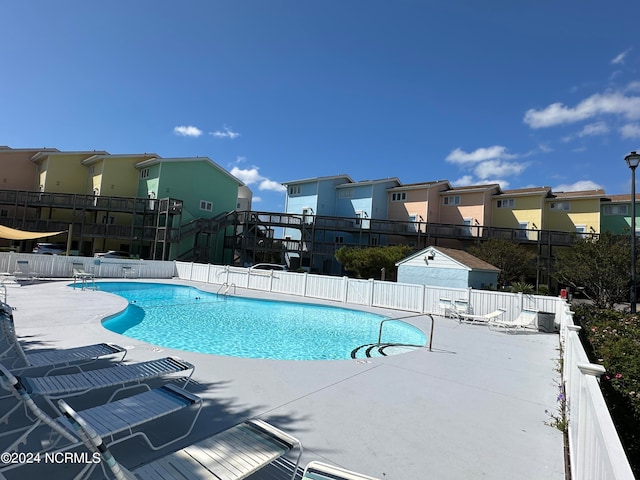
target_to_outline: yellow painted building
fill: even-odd
[[[103,151],[69,152],[50,152],[44,151],[38,153],[32,157],[32,161],[37,164],[37,184],[35,190],[44,192],[55,193],[59,193],[92,194],[91,184],[88,178],[87,169],[82,166],[82,161],[96,155],[104,155],[108,153]]]
[[[510,190],[506,190],[501,193],[494,196],[492,200],[492,219],[491,226],[498,228],[520,229],[522,231],[521,238],[535,239],[533,230],[539,230],[544,228],[544,224],[543,220],[544,216],[546,198],[551,194],[551,187],[535,187],[530,188]]]
[[[152,153],[146,154],[128,154],[116,155],[100,154],[89,157],[81,162],[86,169],[88,178],[88,183],[89,187],[86,193],[90,194],[106,196],[133,197],[137,195],[138,188],[139,172],[135,165],[140,162],[154,158],[158,158],[158,155]]]
[[[545,201],[545,207],[543,228],[549,230],[590,234],[596,234],[600,232],[600,206],[601,200],[605,195],[604,190],[592,190],[588,191],[566,192],[553,192]]]

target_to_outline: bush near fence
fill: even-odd
[[[601,377],[600,386],[617,430],[630,462],[635,475],[640,479],[640,321],[638,315],[610,310],[597,309],[589,305],[581,305],[575,309],[575,317],[581,328],[580,337],[591,362],[603,365],[607,372]]]

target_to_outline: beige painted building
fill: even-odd
[[[7,190],[38,191],[37,177],[38,173],[38,166],[31,161],[32,157],[40,152],[54,153],[60,151],[56,149],[15,149],[5,146],[0,146],[0,190]]]
[[[492,215],[492,197],[500,192],[500,188],[498,184],[488,184],[484,185],[476,185],[461,187],[457,187],[439,193],[439,210],[440,214],[437,223],[459,225],[469,228],[464,233],[471,236],[482,236],[482,230],[480,227],[487,225],[491,225]]]
[[[441,191],[452,188],[448,181],[443,180],[441,181],[427,182],[402,185],[388,189],[388,219],[406,222],[436,222],[439,215],[439,195]]]

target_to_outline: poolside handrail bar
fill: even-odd
[[[412,318],[423,316],[429,316],[431,320],[431,328],[429,336],[429,351],[432,351],[432,343],[434,328],[434,320],[432,315],[427,313],[427,314],[414,315],[401,317],[383,319],[380,323],[379,334],[377,343],[377,347],[381,345],[381,341],[383,326],[386,322],[391,321],[403,321],[403,319]]]
[[[232,286],[234,295],[236,294],[236,284],[234,283],[228,284],[230,283],[224,282],[220,287],[217,292],[218,295],[222,289],[226,288],[222,294],[226,296],[231,288]]]

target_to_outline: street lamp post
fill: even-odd
[[[631,313],[636,313],[637,294],[636,283],[636,209],[635,186],[635,171],[640,163],[640,154],[637,154],[634,150],[625,157],[625,160],[632,173],[631,194],[631,279],[630,302],[630,309]]]

